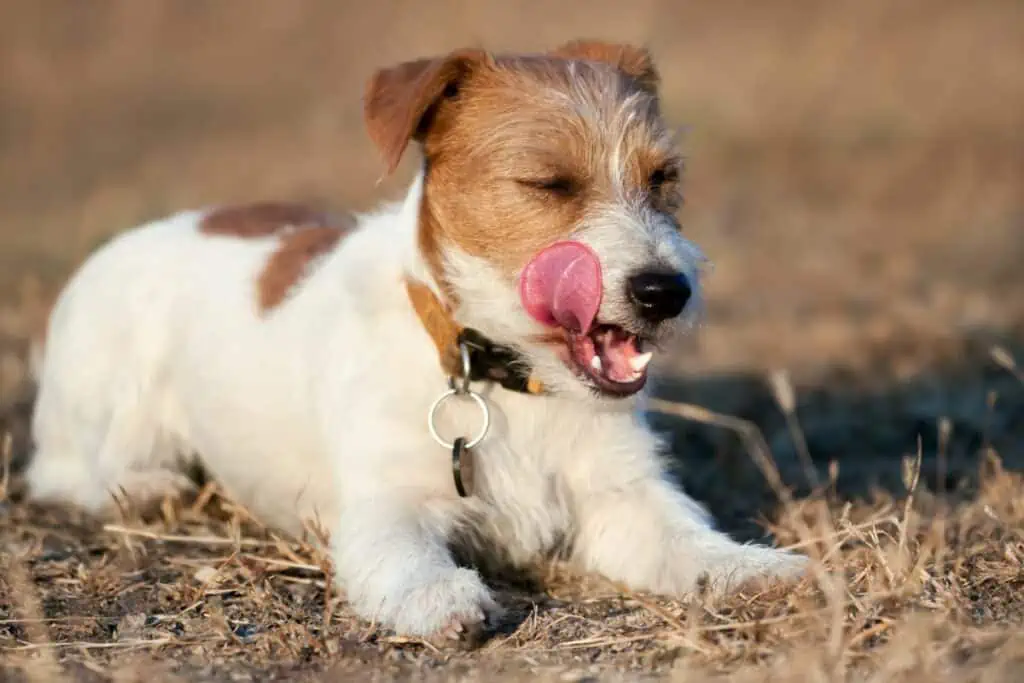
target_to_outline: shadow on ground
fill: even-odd
[[[1024,380],[992,358],[992,349],[1001,348],[1017,359],[1024,357],[1024,337],[1017,331],[978,331],[955,346],[946,359],[907,379],[855,376],[836,369],[822,373],[818,380],[795,388],[795,408],[789,420],[780,405],[770,377],[745,372],[669,379],[658,388],[658,397],[699,406],[714,412],[750,421],[762,433],[787,489],[798,499],[813,493],[815,486],[833,500],[865,499],[887,494],[896,499],[906,494],[901,468],[902,458],[922,452],[921,484],[936,493],[968,497],[976,490],[980,461],[987,452],[996,452],[1009,470],[1024,470]],[[709,506],[722,527],[751,540],[764,534],[758,518],[771,518],[780,501],[751,457],[749,445],[733,430],[661,413],[652,414],[652,424],[669,437],[679,476],[688,492]],[[814,469],[810,474],[800,452],[807,453]]]

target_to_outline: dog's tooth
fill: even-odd
[[[633,371],[627,376],[623,378],[615,380],[616,382],[625,384],[634,382],[640,379],[643,375],[643,373],[638,371]]]
[[[635,372],[640,373],[649,365],[653,357],[653,352],[648,352],[632,357],[630,360],[630,365]]]
[[[592,369],[596,371],[602,371],[603,367],[601,359],[599,355],[594,355],[590,363]]]

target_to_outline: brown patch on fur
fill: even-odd
[[[486,53],[479,50],[461,50],[442,57],[416,60],[378,71],[368,83],[364,100],[364,113],[369,135],[383,155],[389,174],[396,169],[410,140],[420,141],[428,126],[430,115],[440,99],[456,95],[449,88],[465,75],[473,62],[485,59]]]
[[[453,319],[450,311],[427,286],[419,282],[407,279],[405,284],[410,301],[421,322],[437,348],[441,365],[446,374],[457,377],[461,372],[461,361],[456,347],[461,328]]]
[[[308,274],[311,263],[317,258],[331,251],[340,239],[355,226],[351,216],[333,216],[303,204],[267,201],[250,204],[229,206],[212,210],[202,219],[199,230],[205,234],[250,239],[280,236],[279,246],[270,256],[257,281],[257,296],[260,310],[265,312],[279,305],[298,281]]]
[[[657,76],[647,51],[630,46],[578,40],[548,55],[492,56],[464,51],[436,59],[412,62],[378,72],[367,87],[366,125],[390,167],[395,168],[409,139],[422,141],[426,172],[418,238],[421,252],[450,305],[457,304],[445,270],[444,250],[454,245],[468,254],[486,259],[507,277],[514,278],[533,254],[551,243],[569,237],[588,218],[627,197],[667,212],[677,205],[676,171],[664,183],[651,180],[660,169],[681,165],[661,117],[655,85]]]
[[[440,301],[431,289],[422,283],[407,278],[405,283],[408,296],[415,312],[437,348],[440,364],[444,373],[451,377],[463,377],[462,359],[458,346],[459,336],[464,328],[454,320],[450,308]],[[543,383],[535,377],[529,377],[526,382],[526,392],[532,394],[542,394],[545,390]],[[495,380],[494,375],[489,376]]]
[[[211,211],[201,220],[200,231],[207,234],[249,238],[267,237],[291,228],[328,225],[329,219],[324,213],[303,204],[281,202],[262,202],[250,204],[221,207]]]
[[[277,250],[271,255],[259,277],[257,285],[259,304],[261,311],[268,311],[281,303],[293,287],[304,277],[308,276],[311,264],[316,259],[330,252],[338,242],[355,224],[351,219],[347,224],[315,225],[301,228],[283,237]]]

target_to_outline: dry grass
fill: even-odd
[[[0,478],[0,680],[328,680],[356,676],[375,679],[571,680],[657,677],[682,681],[1017,681],[1024,666],[1024,481],[1024,274],[1024,5],[1012,0],[886,0],[680,3],[667,0],[509,3],[445,0],[430,4],[253,0],[242,14],[235,5],[111,0],[85,8],[73,0],[0,1],[0,387],[0,432],[7,434]],[[236,199],[286,197],[361,207],[401,186],[412,168],[376,187],[380,167],[361,127],[359,96],[364,78],[377,65],[474,42],[499,48],[536,49],[586,34],[647,42],[663,66],[666,108],[675,120],[689,124],[687,230],[714,258],[707,323],[694,346],[667,362],[662,397],[687,403],[652,417],[680,455],[680,479],[735,535],[797,546],[821,560],[808,582],[709,602],[680,603],[634,594],[558,567],[543,568],[540,586],[499,585],[511,617],[479,653],[447,653],[394,638],[352,618],[311,545],[274,537],[213,491],[144,517],[127,505],[120,525],[106,528],[71,512],[23,505],[8,465],[26,452],[25,341],[62,278],[93,245],[119,229],[176,207]]]
[[[573,577],[557,566],[550,567],[542,591],[519,585],[497,586],[511,615],[483,649],[470,655],[438,651],[428,644],[392,636],[354,618],[327,584],[328,562],[311,544],[275,537],[207,485],[194,500],[165,504],[160,515],[145,519],[128,510],[122,523],[103,526],[68,513],[17,505],[7,511],[0,532],[5,551],[5,579],[0,586],[0,648],[8,665],[22,670],[26,680],[52,680],[54,670],[84,681],[122,675],[133,667],[156,668],[169,680],[226,680],[354,675],[405,678],[456,674],[473,680],[572,679],[595,675],[661,674],[671,680],[711,680],[728,672],[730,680],[1013,681],[1024,662],[1024,565],[1024,479],[1004,470],[995,452],[983,458],[977,492],[967,497],[939,495],[921,485],[921,457],[908,457],[903,464],[904,495],[899,499],[879,494],[872,502],[841,502],[825,493],[786,503],[771,530],[778,540],[818,559],[813,577],[796,586],[774,586],[719,599],[684,603],[631,593],[595,577]]]

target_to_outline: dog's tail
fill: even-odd
[[[13,392],[0,406],[0,436],[3,440],[2,444],[5,466],[10,468],[10,474],[20,474],[30,461],[32,447],[31,428],[32,414],[42,373],[50,318],[56,301],[55,297],[42,296],[35,292],[35,296],[30,296],[23,303],[27,349],[23,346],[25,372],[19,386],[12,387]]]
[[[27,365],[29,377],[32,383],[38,385],[41,376],[43,360],[45,348],[45,331],[39,336],[33,336],[30,341],[27,357]]]
[[[27,364],[28,376],[33,385],[38,385],[41,375],[50,320],[56,301],[56,297],[49,296],[45,297],[39,296],[27,307],[27,329],[28,335]]]

